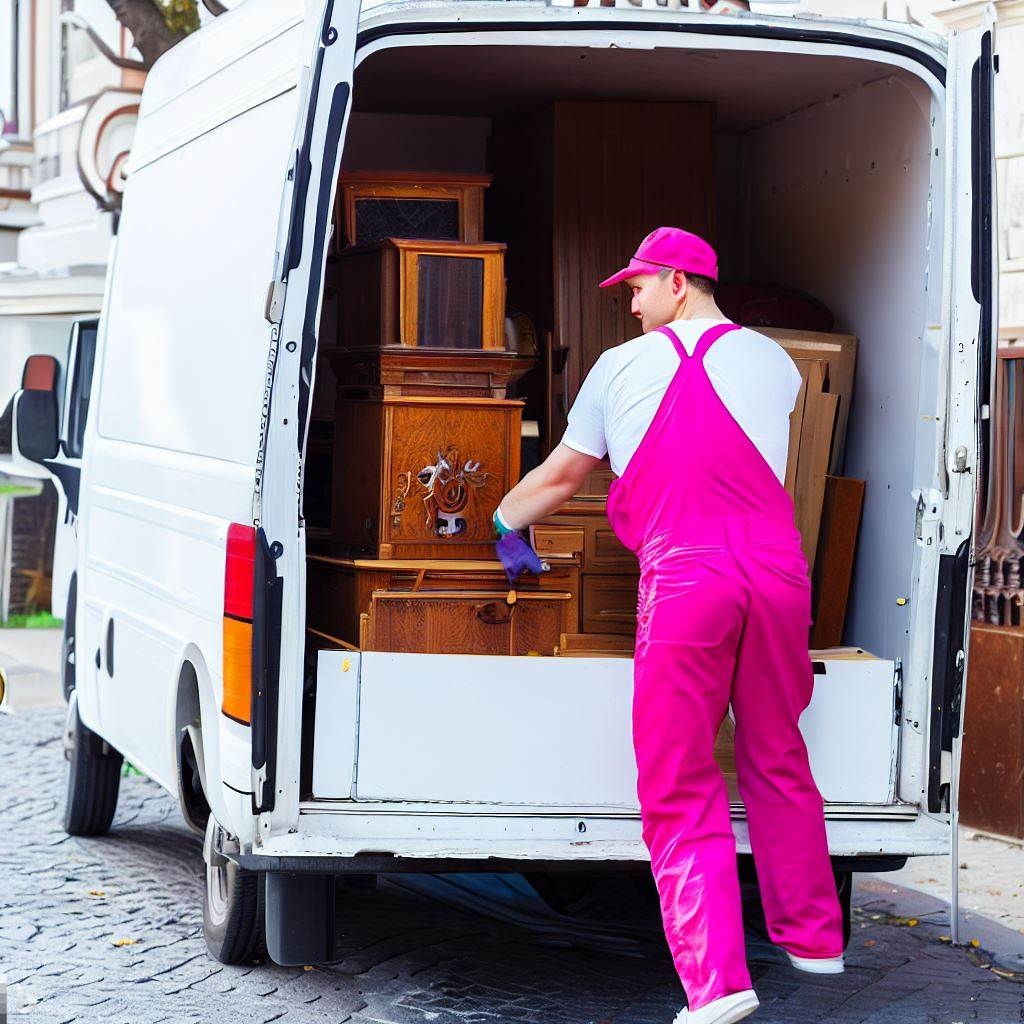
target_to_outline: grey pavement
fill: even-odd
[[[210,959],[203,943],[201,920],[202,866],[199,841],[183,827],[175,802],[152,782],[138,775],[124,776],[117,815],[110,836],[89,840],[66,837],[60,826],[64,767],[60,747],[61,711],[32,709],[0,718],[0,856],[0,972],[7,976],[11,1020],[59,1022],[257,1021],[433,1024],[669,1024],[681,1004],[681,991],[664,947],[654,943],[644,957],[619,956],[588,949],[546,946],[526,927],[517,927],[415,896],[385,882],[343,886],[339,897],[337,962],[314,970],[263,965],[224,967]],[[955,949],[942,939],[949,927],[942,903],[874,879],[859,879],[847,974],[823,979],[796,973],[772,949],[753,947],[751,969],[763,1005],[755,1019],[763,1024],[1003,1023],[1024,1021],[1024,986],[984,948]],[[648,907],[648,934],[659,935],[654,905]],[[919,918],[908,918],[900,898],[914,902]],[[999,942],[1019,933],[1000,928]]]
[[[959,833],[958,868],[962,926],[969,932],[976,918],[987,918],[1024,934],[1024,844],[1021,840],[994,835],[961,826]],[[931,895],[943,901],[949,901],[951,866],[950,857],[912,857],[901,871],[886,875],[887,880]]]
[[[55,707],[63,704],[58,672],[62,639],[62,629],[16,629],[0,628],[0,668],[4,671],[10,690],[8,700],[13,709],[24,709],[32,707]]]

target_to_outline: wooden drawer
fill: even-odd
[[[636,555],[620,542],[609,523],[605,522],[592,524],[587,531],[587,546],[585,554],[585,567],[586,571],[595,570],[609,571],[620,570],[638,574],[639,566]]]
[[[638,576],[617,575],[602,575],[584,575],[582,583],[582,601],[581,610],[582,632],[631,635],[636,635],[636,613],[638,586]]]
[[[531,527],[531,539],[534,547],[540,557],[572,557],[582,555],[585,549],[586,530],[581,527],[555,527],[543,525]]]
[[[566,613],[572,603],[572,594],[565,592],[518,594],[515,604],[508,604],[503,594],[488,592],[423,591],[412,593],[401,591],[378,591],[373,594],[361,644],[364,649],[408,653],[520,655],[534,654],[552,655],[566,626]]]

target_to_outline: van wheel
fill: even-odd
[[[203,901],[203,933],[209,952],[219,962],[230,965],[247,964],[262,958],[264,929],[263,880],[259,873],[244,870],[219,852],[225,837],[225,831],[210,814],[203,848],[206,865],[206,882]]]
[[[123,756],[81,722],[77,709],[77,691],[70,692],[64,735],[64,754],[69,766],[63,824],[67,834],[81,836],[96,836],[105,834],[111,825],[116,808]]]
[[[852,932],[852,899],[854,884],[854,876],[852,871],[835,870],[834,874],[836,882],[837,892],[842,913],[843,946],[845,950],[849,944]]]

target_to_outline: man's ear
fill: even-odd
[[[685,293],[687,284],[685,273],[680,270],[673,270],[673,294],[680,297]]]

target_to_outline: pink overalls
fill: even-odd
[[[735,848],[726,784],[713,756],[714,741],[731,701],[734,713],[737,782],[744,805],[771,940],[798,957],[835,958],[843,952],[841,912],[828,856],[822,799],[812,778],[798,719],[811,698],[813,674],[808,654],[810,586],[791,499],[764,458],[724,406],[702,364],[708,349],[736,324],[722,324],[703,333],[691,358],[670,327],[659,328],[673,342],[681,361],[646,435],[608,496],[608,516],[618,537],[639,556],[641,571],[634,678],[633,729],[643,836],[651,857],[668,942],[692,1011],[725,995],[752,988],[746,962]]]

